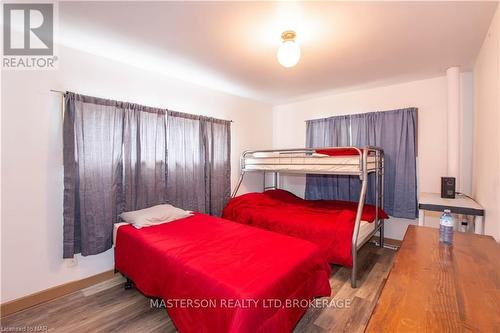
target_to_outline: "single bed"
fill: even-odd
[[[287,191],[278,189],[276,190],[269,190],[262,193],[247,193],[234,198],[229,201],[224,210],[223,215],[226,219],[307,240],[318,245],[323,257],[330,263],[352,267],[351,243],[356,217],[357,203],[344,201],[330,200],[304,200]],[[376,229],[375,215],[375,207],[371,205],[364,205],[358,237],[360,243],[366,242]],[[388,218],[387,214],[380,208],[378,214],[379,218]]]
[[[159,297],[164,300],[171,319],[180,332],[290,332],[307,308],[307,302],[315,297],[330,295],[329,274],[331,269],[321,256],[318,247],[312,243],[202,214],[196,213],[191,217],[155,226],[137,229],[130,225],[123,225],[117,228],[115,250],[115,268],[134,282],[136,287],[147,296]]]

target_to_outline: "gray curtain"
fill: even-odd
[[[335,116],[330,118],[311,120],[307,121],[306,126],[306,147],[311,148],[351,146],[350,129],[350,116]],[[348,176],[338,175],[330,175],[308,174],[306,180],[305,199],[318,199],[335,198],[339,200],[355,200],[356,192],[356,186],[359,181]]]
[[[385,169],[384,208],[391,216],[412,219],[418,217],[417,202],[417,188],[416,167],[417,145],[417,108],[402,109],[382,112],[376,112],[352,116],[351,121],[352,132],[358,146],[371,145],[383,147],[385,155]],[[370,198],[374,198],[373,192]]]
[[[118,221],[118,215],[125,210],[134,210],[165,202],[166,182],[166,127],[165,120],[167,111],[129,103],[121,102],[81,95],[68,92],[65,96],[64,139],[64,232],[63,258],[72,258],[76,252],[85,256],[103,252],[111,248],[113,224]]]
[[[125,111],[124,131],[124,211],[128,211],[141,209],[166,202],[166,178],[167,172],[166,168],[167,158],[166,115],[166,111],[153,108],[141,107],[136,105],[132,105]]]
[[[121,212],[140,209],[170,201],[173,205],[214,215],[221,215],[224,206],[229,198],[230,188],[230,122],[207,117],[192,115],[134,104],[80,95],[69,92],[65,94],[64,141],[64,235],[63,258],[71,258],[77,252],[85,256],[103,252],[111,248],[113,227]]]
[[[211,215],[220,216],[230,196],[230,175],[231,171],[230,166],[230,122],[211,118],[207,119],[200,119],[202,132],[205,163],[205,211]]]
[[[201,133],[201,125],[198,116],[185,114],[180,114],[176,112],[168,112],[167,128],[168,162],[167,161],[168,175],[167,187],[168,201],[173,205],[188,210],[205,210],[204,175],[204,158]]]
[[[392,217],[417,218],[417,190],[416,167],[417,145],[417,107],[397,110],[341,116],[348,119],[350,129],[346,135],[344,130],[333,129],[335,131],[327,132],[332,127],[317,126],[315,122],[326,122],[335,117],[307,122],[307,140],[313,142],[307,147],[316,147],[316,139],[328,136],[336,138],[340,135],[345,139],[350,138],[350,145],[360,147],[368,145],[377,146],[384,149],[385,157],[385,169],[384,208]],[[355,201],[359,199],[360,184],[359,180],[352,176],[348,184],[343,183],[344,190],[330,190],[331,183],[325,182],[318,184],[310,180],[311,176],[308,176],[306,187],[306,196],[310,199],[337,199]],[[367,199],[367,203],[373,203],[375,199],[374,187],[375,181],[371,175]],[[332,139],[332,146],[340,146],[344,144],[336,144],[336,139]]]
[[[115,104],[85,96],[68,93],[65,96],[65,111],[63,135],[64,145],[64,237],[63,258],[71,258],[76,253],[87,255],[99,253],[107,250],[112,246],[112,232],[113,224],[117,219],[122,202],[121,196],[122,188],[122,157],[124,109]]]
[[[168,126],[168,180],[167,185],[168,201],[174,205],[189,210],[194,210],[213,215],[220,216],[230,194],[230,122],[212,118],[168,111]]]

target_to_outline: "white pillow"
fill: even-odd
[[[169,222],[188,217],[193,215],[192,213],[173,206],[168,204],[163,204],[139,210],[127,212],[120,214],[121,219],[126,222],[132,224],[135,228],[140,229],[140,228]]]

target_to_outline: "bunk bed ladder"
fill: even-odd
[[[378,151],[379,156],[380,155],[377,166],[378,175],[377,179],[381,179],[377,187],[376,188],[376,192],[378,199],[381,208],[384,209],[384,162],[384,152],[382,151]],[[380,236],[379,246],[383,248],[384,246],[384,223],[385,223],[384,219],[380,219],[379,238]]]
[[[245,172],[243,171],[241,171],[239,178],[237,182],[237,184],[232,194],[231,193],[231,198],[234,198],[236,195],[240,187],[244,177]]]

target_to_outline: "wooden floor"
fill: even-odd
[[[135,290],[124,290],[123,285],[124,279],[118,276],[113,279],[80,291],[8,316],[1,320],[2,332],[11,327],[46,327],[48,332],[177,332],[165,310],[150,307],[150,300]],[[327,302],[336,306],[323,308],[319,307],[309,309],[295,328],[295,332],[363,332],[377,300],[394,258],[394,251],[377,247],[369,243],[359,253],[360,267],[359,276],[360,280],[359,287],[355,289],[350,288],[350,270],[334,265],[330,281],[333,301]],[[341,304],[350,304],[350,307],[340,308]]]

